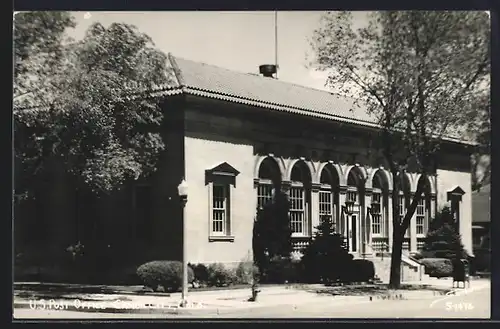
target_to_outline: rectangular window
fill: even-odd
[[[372,194],[371,209],[372,213],[372,234],[375,235],[381,235],[382,233],[382,224],[381,203],[381,194],[377,193],[373,193],[375,194]]]
[[[424,235],[425,233],[425,222],[426,216],[425,201],[424,199],[420,199],[417,206],[416,211],[416,234],[420,235]]]
[[[304,190],[302,187],[298,188],[293,186],[290,190],[290,222],[292,234],[297,235],[305,235],[305,208]]]
[[[357,200],[357,193],[355,192],[347,192],[347,201],[351,201],[356,202]]]
[[[319,208],[320,222],[329,221],[327,222],[333,223],[333,215],[334,211],[333,200],[333,193],[330,191],[319,191]]]
[[[265,205],[272,200],[272,194],[273,186],[270,184],[259,184],[257,188],[258,195],[257,204],[259,209]]]
[[[229,185],[225,185],[213,184],[212,197],[212,213],[211,234],[220,236],[223,235],[230,235],[229,227],[230,211]]]

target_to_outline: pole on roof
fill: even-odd
[[[274,21],[275,29],[275,58],[276,72],[275,76],[277,80],[278,78],[278,32],[277,15],[277,11],[275,11],[275,23]]]

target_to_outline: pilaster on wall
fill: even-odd
[[[313,183],[311,189],[311,201],[312,205],[311,206],[311,230],[312,234],[316,234],[317,227],[320,223],[319,212],[319,194],[320,184],[317,184]]]
[[[289,195],[290,190],[291,186],[291,182],[289,181],[282,181],[281,184],[281,192],[285,193],[285,194]]]
[[[364,205],[362,222],[365,223],[361,226],[363,227],[362,236],[363,247],[362,251],[365,255],[370,256],[373,254],[372,247],[371,216],[368,212],[368,208],[372,206],[371,205],[372,189],[366,188],[364,195],[365,200]]]
[[[388,201],[387,216],[388,236],[388,240],[389,248],[392,248],[393,238],[393,208],[392,191],[388,191]]]
[[[409,230],[410,228],[410,252],[416,252],[417,250],[417,243],[416,224],[416,210],[411,218]],[[415,195],[412,191],[411,196],[411,202],[413,202]],[[407,209],[410,206],[408,205]]]
[[[437,203],[436,199],[436,195],[435,193],[431,195],[430,200],[430,217],[427,221],[426,226],[426,231],[428,231],[430,224],[431,221],[434,220],[434,219],[436,215],[436,203]]]
[[[345,221],[346,220],[345,215],[343,212],[342,208],[345,204],[346,200],[347,186],[340,186],[339,191],[339,207],[338,212],[339,210],[339,217],[338,215],[339,221],[338,225],[339,231],[339,233],[344,236],[347,236]]]

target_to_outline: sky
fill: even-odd
[[[157,47],[165,53],[171,52],[175,56],[218,66],[245,73],[259,73],[258,68],[260,64],[275,64],[275,13],[271,11],[223,12],[178,12],[72,12],[78,24],[75,29],[68,31],[70,36],[76,40],[81,39],[89,26],[96,21],[106,26],[114,22],[133,24],[142,32],[150,36]],[[318,26],[322,11],[279,11],[277,15],[278,31],[277,30],[278,60],[279,67],[278,76],[280,80],[322,90],[329,90],[325,87],[326,77],[325,73],[306,68],[306,54],[312,52],[308,40]],[[360,24],[365,18],[366,12],[355,12],[354,17],[354,24]]]

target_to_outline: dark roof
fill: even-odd
[[[472,219],[473,223],[487,223],[491,222],[490,209],[491,192],[491,188],[490,184],[484,186],[478,191],[472,192]]]
[[[152,96],[168,96],[182,93],[265,108],[280,111],[359,125],[380,129],[376,117],[367,113],[366,109],[354,105],[352,99],[341,97],[329,92],[306,87],[255,74],[239,72],[207,64],[176,57],[168,53],[168,64],[175,74],[175,78],[167,84],[158,86],[152,90],[138,92],[138,94],[145,92]],[[463,144],[474,145],[475,143],[465,139],[463,134],[454,134],[443,139]],[[35,106],[28,109],[38,108]]]
[[[352,99],[341,97],[329,92],[306,87],[251,73],[238,72],[216,66],[176,57],[169,53],[169,60],[177,78],[178,87],[182,87],[184,93],[234,102],[255,106],[263,107],[275,110],[350,123],[377,128],[380,128],[377,120],[374,116],[367,113],[366,109],[355,105]],[[463,135],[455,134],[444,139],[451,141],[467,144],[475,144],[463,139]],[[170,86],[166,92],[174,93]]]
[[[275,79],[253,74],[238,72],[177,57],[170,56],[179,69],[181,77],[181,83],[185,86],[201,91],[209,92],[221,95],[236,97],[243,100],[254,101],[288,108],[291,112],[299,110],[336,117],[340,120],[348,119],[371,124],[376,124],[377,120],[363,109],[355,106],[351,100],[334,95],[330,92],[309,88]]]

